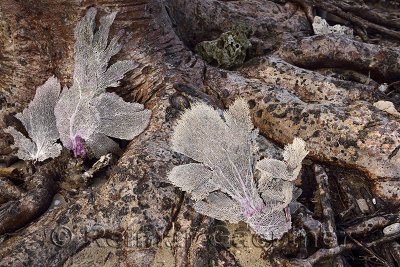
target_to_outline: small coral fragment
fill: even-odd
[[[312,24],[314,32],[317,35],[324,34],[328,34],[332,33],[336,34],[345,35],[351,38],[354,38],[353,29],[349,28],[349,27],[337,24],[333,26],[330,26],[324,18],[323,20],[320,16],[316,16],[315,15],[313,24]]]
[[[251,47],[249,39],[252,33],[252,27],[246,24],[238,24],[230,31],[226,32],[221,35],[218,39],[210,41],[204,41],[196,45],[195,52],[204,60],[208,63],[215,66],[227,69],[242,65],[245,59],[247,49]]]

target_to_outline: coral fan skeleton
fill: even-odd
[[[190,193],[192,199],[196,201],[193,208],[198,212],[220,220],[227,220],[234,223],[244,220],[255,233],[268,240],[279,238],[291,228],[289,206],[298,196],[300,190],[294,187],[294,182],[300,171],[302,161],[307,154],[304,141],[296,138],[292,144],[285,147],[284,155],[284,161],[273,159],[258,159],[255,139],[258,135],[258,131],[253,129],[248,106],[244,99],[238,99],[232,105],[221,117],[219,112],[204,104],[198,104],[184,113],[175,128],[171,143],[174,150],[187,156],[200,163],[191,163],[175,167],[169,174],[169,180],[175,185]],[[253,178],[259,176],[258,181]]]
[[[60,83],[56,78],[52,77],[43,85],[38,88],[34,99],[27,108],[16,116],[22,122],[32,139],[32,142],[11,126],[6,131],[14,136],[15,146],[19,148],[18,157],[27,160],[42,161],[51,157],[57,157],[61,151],[61,146],[55,142],[60,138],[64,146],[73,151],[74,157],[86,154],[85,144],[90,147],[95,156],[99,157],[109,152],[118,152],[119,148],[118,144],[108,137],[130,140],[140,134],[148,125],[151,114],[151,110],[145,110],[142,104],[125,102],[122,98],[115,94],[106,92],[106,88],[118,86],[125,73],[135,68],[137,64],[130,60],[119,61],[107,68],[110,58],[119,52],[123,46],[118,41],[122,35],[122,31],[108,43],[108,36],[110,28],[116,16],[116,12],[101,18],[99,29],[95,32],[95,22],[96,8],[91,8],[75,28],[75,59],[74,82],[71,88],[65,87],[60,95]]]

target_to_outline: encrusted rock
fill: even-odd
[[[323,20],[320,16],[316,16],[315,15],[313,24],[312,24],[314,32],[316,35],[325,34],[335,33],[336,34],[345,35],[349,37],[354,37],[353,33],[353,29],[349,28],[349,27],[337,24],[333,26],[330,26],[324,18]]]
[[[197,44],[195,48],[195,52],[204,60],[210,64],[214,65],[218,67],[229,69],[233,67],[241,65],[244,61],[246,56],[246,51],[251,45],[249,38],[253,32],[252,27],[246,24],[240,23],[233,27],[234,28],[230,31],[223,33],[218,39],[210,41],[204,41]]]
[[[384,235],[392,235],[397,233],[400,232],[400,223],[395,223],[393,224],[392,224],[384,228],[383,231]]]

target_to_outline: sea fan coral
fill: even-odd
[[[190,193],[195,202],[194,207],[197,212],[221,220],[227,220],[233,223],[245,221],[255,233],[268,240],[278,239],[291,228],[290,215],[288,211],[288,206],[298,195],[299,191],[294,189],[294,181],[299,173],[302,161],[307,154],[304,141],[300,139],[295,139],[293,144],[286,146],[284,152],[284,161],[273,159],[263,159],[258,162],[257,149],[255,142],[258,132],[254,127],[250,118],[248,106],[244,99],[237,99],[222,116],[218,111],[205,104],[198,104],[184,113],[174,129],[172,140],[172,149],[183,154],[198,162],[174,167],[168,177],[171,183]],[[254,179],[257,168],[261,176],[257,181]]]

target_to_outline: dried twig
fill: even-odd
[[[322,225],[323,233],[323,239],[325,244],[330,248],[334,248],[338,246],[338,242],[336,232],[336,228],[333,210],[330,202],[329,185],[328,177],[325,171],[321,165],[315,164],[314,163],[313,167],[315,174],[315,178],[317,182],[320,195],[321,204],[324,218]],[[344,266],[343,260],[339,256],[335,260],[335,266]]]
[[[366,219],[368,220],[362,221],[362,222],[351,226],[345,229],[345,232],[350,235],[356,235],[367,234],[375,230],[397,222],[400,222],[400,215],[398,214],[383,214],[385,215],[381,215],[374,217]]]
[[[350,236],[351,235],[347,235],[353,242],[368,253],[379,261],[384,265],[388,267],[392,267],[391,266],[386,260],[382,258],[373,251],[364,245],[364,244]]]
[[[400,31],[391,30],[393,23],[399,24],[392,20],[381,15],[372,10],[365,7],[357,6],[353,8],[349,5],[344,3],[340,3],[343,1],[327,0],[290,0],[299,4],[306,10],[311,8],[308,7],[318,7],[343,19],[352,22],[359,29],[372,29],[378,32],[392,37],[400,40]],[[362,39],[366,38],[365,34],[362,34]],[[309,12],[305,11],[308,18],[309,16]],[[390,26],[390,28],[384,27],[386,26]]]
[[[335,3],[343,10],[349,12],[374,23],[391,28],[395,28],[400,29],[400,21],[393,18],[393,14],[388,13],[385,9],[386,12],[379,12],[378,10],[369,8],[368,6],[364,4],[362,5],[358,4],[354,1],[336,1]],[[400,13],[397,14],[399,18]]]
[[[348,244],[343,244],[333,248],[325,249],[321,249],[316,252],[312,255],[305,259],[296,259],[290,260],[279,258],[274,259],[274,264],[279,263],[279,266],[313,266],[322,260],[331,258],[340,254],[347,251],[354,249],[359,249],[360,247],[354,243],[346,243]],[[390,236],[386,236],[380,239],[364,244],[365,248],[370,248],[378,245],[392,241],[400,238],[400,233]]]
[[[345,180],[342,176],[338,176],[340,177],[337,177],[337,181],[341,188],[343,192],[346,196],[349,203],[349,205],[347,209],[339,214],[341,218],[343,218],[348,214],[351,212],[355,212],[357,216],[358,215],[362,214],[362,213],[357,203],[357,201],[353,195],[351,189]]]
[[[95,162],[91,168],[87,171],[82,174],[83,178],[87,179],[89,178],[93,178],[93,175],[100,170],[110,165],[112,161],[112,155],[113,154],[109,153],[108,154],[101,156],[99,160]]]
[[[394,241],[389,244],[389,249],[390,253],[398,265],[400,266],[400,244],[395,241]]]
[[[27,182],[26,187],[29,191],[19,199],[5,203],[0,206],[0,235],[14,231],[24,226],[42,214],[50,205],[53,197],[57,190],[57,185],[56,181],[60,176],[66,164],[62,163],[62,159],[58,159],[41,166],[38,170]]]
[[[22,191],[19,187],[15,185],[8,179],[4,177],[0,177],[0,201],[1,199],[10,200],[14,200],[19,198],[23,192]]]

